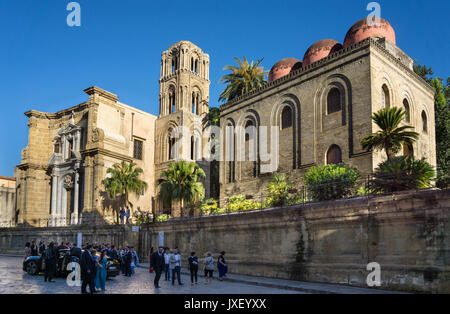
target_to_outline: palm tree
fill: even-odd
[[[147,187],[147,183],[143,181],[139,178],[143,171],[141,168],[137,167],[135,169],[136,163],[133,162],[127,163],[123,160],[120,164],[116,164],[111,168],[107,168],[107,177],[101,182],[104,186],[109,198],[114,200],[118,197],[123,197],[125,200],[125,204],[129,206],[129,197],[130,193],[135,193],[138,197],[145,191]]]
[[[265,78],[268,74],[268,71],[263,71],[263,67],[259,67],[263,59],[259,60],[255,63],[253,61],[249,63],[244,55],[243,62],[236,57],[234,58],[239,65],[239,67],[229,65],[224,67],[223,70],[228,70],[232,72],[222,77],[219,82],[224,82],[228,84],[224,92],[220,96],[219,101],[229,101],[245,94],[255,89],[263,86],[267,83]]]
[[[363,139],[362,142],[363,149],[369,150],[374,149],[381,150],[385,150],[388,160],[394,159],[395,155],[400,149],[402,145],[411,145],[418,139],[419,134],[411,130],[414,128],[408,125],[399,126],[406,114],[405,110],[397,107],[383,109],[372,115],[372,119],[381,130],[368,136]]]
[[[205,173],[196,162],[179,161],[169,165],[169,168],[161,173],[161,178],[157,181],[160,188],[159,196],[164,202],[181,201],[182,211],[183,209],[182,216],[186,215],[185,214],[186,205],[195,203],[203,200],[205,193],[203,185],[199,180],[206,177]]]

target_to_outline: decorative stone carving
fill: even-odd
[[[74,183],[72,175],[66,175],[64,178],[64,186],[66,190],[70,190],[73,189],[74,185]]]

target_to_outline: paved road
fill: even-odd
[[[122,293],[121,294],[226,294],[299,294],[299,292],[281,289],[264,287],[232,282],[221,282],[215,281],[209,285],[205,285],[202,277],[200,280],[201,284],[195,286],[191,286],[189,277],[182,274],[183,287],[177,284],[173,286],[163,278],[160,282],[162,289],[155,291],[153,284],[154,274],[149,274],[147,269],[137,267],[135,277],[126,277],[121,275],[111,280],[108,280],[106,286],[107,289],[106,294]],[[30,276],[22,270],[22,258],[18,257],[12,257],[0,256],[0,294],[80,294],[80,287],[69,287],[66,283],[65,279],[58,278],[55,283],[45,283],[42,276]]]

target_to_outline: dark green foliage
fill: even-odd
[[[356,169],[342,164],[338,165],[331,164],[319,167],[312,167],[304,176],[304,181],[306,185],[309,197],[314,201],[323,201],[339,199],[351,195],[353,190],[360,175]]]
[[[435,175],[435,173],[431,165],[423,159],[421,160],[414,160],[413,158],[403,157],[396,157],[380,164],[376,170],[374,175],[374,179],[371,183],[371,189],[376,192],[382,192],[384,193],[426,188],[430,187]]]

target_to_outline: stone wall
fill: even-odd
[[[108,242],[118,245],[130,244],[139,249],[140,256],[144,259],[148,256],[149,248],[158,246],[159,233],[164,231],[164,245],[171,247],[179,246],[185,267],[190,251],[196,251],[199,257],[210,250],[216,259],[219,252],[224,249],[231,273],[316,282],[336,283],[364,287],[369,273],[366,269],[368,263],[376,262],[381,265],[382,288],[402,291],[432,293],[450,293],[450,261],[449,246],[450,230],[448,223],[450,204],[450,190],[439,191],[429,190],[370,198],[364,197],[325,203],[311,204],[229,215],[180,219],[144,226],[139,233],[133,232],[130,226],[51,228],[44,229],[20,228],[14,229],[0,229],[0,253],[22,253],[24,243],[32,238],[59,241],[66,240],[75,241],[76,232],[83,232],[86,241]]]
[[[192,218],[157,224],[141,231],[141,238],[151,236],[154,247],[158,246],[158,233],[164,231],[165,245],[170,247],[179,246],[185,260],[191,251],[196,251],[199,257],[210,250],[216,258],[221,250],[225,250],[231,273],[316,282],[335,283],[364,287],[369,273],[366,269],[368,263],[376,262],[381,265],[382,288],[403,291],[442,293],[450,293],[449,248],[450,229],[448,223],[450,204],[450,190],[442,191],[427,191],[372,198],[365,197],[326,203],[321,203],[222,216]]]
[[[16,188],[16,182],[15,178],[6,177],[0,176],[0,227],[9,227],[14,225],[15,217],[15,210]]]

